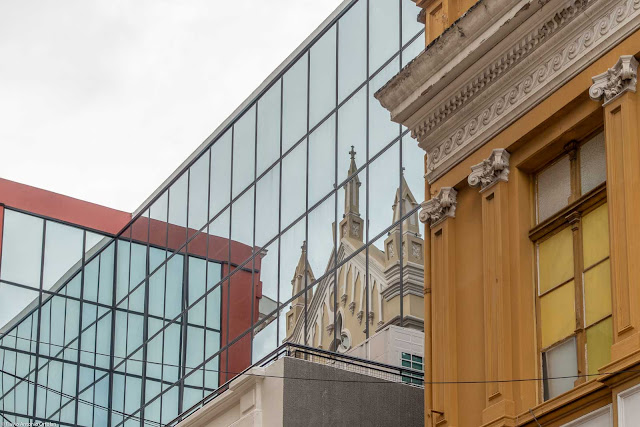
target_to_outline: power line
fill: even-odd
[[[595,376],[616,374],[623,373],[640,373],[640,370],[625,370],[611,373],[607,372],[594,374],[581,374],[551,377],[536,377],[515,379],[493,380],[472,380],[450,381],[423,381],[424,384],[436,385],[459,384],[484,384],[507,383],[569,379],[586,378]],[[264,374],[251,374],[247,372],[238,372],[196,368],[190,367],[184,369],[237,375],[241,374],[284,379],[315,380],[319,381],[342,382],[376,383],[369,381],[347,380],[316,379],[303,377],[271,376]],[[153,364],[171,367],[182,367],[181,365],[123,357],[114,355],[113,357],[127,361]],[[78,351],[107,357],[111,357],[111,355],[103,353],[66,347],[56,344],[40,342],[42,344],[60,347],[66,350]],[[412,372],[401,367],[396,367],[405,371],[405,373],[385,372],[392,375],[407,376],[411,376]],[[19,337],[14,338],[35,342],[35,340]],[[371,367],[362,367],[366,369],[375,369]],[[390,381],[381,381],[381,383],[387,383]],[[76,363],[66,361],[64,363]],[[333,360],[328,357],[327,360]]]

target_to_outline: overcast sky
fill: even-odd
[[[211,0],[0,0],[0,177],[20,182],[130,212],[136,209],[273,70],[340,4],[343,0],[255,0],[233,1]]]

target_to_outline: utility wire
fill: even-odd
[[[585,378],[603,375],[609,375],[623,373],[640,373],[640,370],[622,370],[624,371],[598,373],[592,374],[581,374],[551,377],[536,377],[515,379],[493,380],[472,380],[450,381],[423,381],[424,384],[436,385],[459,384],[484,384],[507,383],[569,379]],[[338,382],[376,383],[370,381],[348,380],[343,380],[317,379],[302,377],[276,376],[272,376],[260,374],[251,374],[247,372],[240,372],[226,371],[211,369],[204,369],[198,368],[197,371],[216,372],[216,373],[237,375],[241,374],[284,379],[315,380],[319,381]],[[181,365],[151,361],[147,361],[140,359],[129,358],[113,355],[114,358],[135,362],[154,364],[172,367],[182,367]],[[65,348],[63,349],[90,353],[107,357],[111,357],[111,355],[103,353],[86,350],[81,350],[73,348]],[[380,371],[394,375],[411,376],[412,372],[407,370],[403,373],[388,372]],[[35,340],[19,337],[13,337],[16,338],[35,342]],[[62,346],[55,344],[51,344],[40,342],[44,344],[60,347]],[[374,369],[376,368],[363,366],[366,369]],[[196,368],[185,367],[185,369],[192,370]],[[382,381],[379,383],[387,383],[390,381]],[[405,370],[401,366],[396,368]],[[325,358],[329,360],[334,360],[329,357]],[[310,352],[305,354],[314,355]],[[65,363],[75,363],[66,361]]]

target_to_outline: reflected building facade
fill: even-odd
[[[356,352],[384,328],[402,328],[420,333],[423,316],[416,286],[424,273],[413,247],[422,243],[416,220],[419,207],[410,189],[421,189],[425,157],[402,126],[392,122],[373,94],[424,49],[424,27],[415,20],[419,10],[411,0],[353,0],[344,2],[184,163],[135,213],[106,213],[106,229],[68,214],[82,209],[70,203],[64,216],[54,209],[30,209],[35,196],[24,203],[3,199],[2,253],[0,257],[0,301],[8,307],[0,326],[1,376],[0,412],[12,422],[54,422],[63,425],[167,425],[226,387],[231,379],[275,352],[288,339],[311,347]],[[311,307],[322,303],[323,313]],[[87,217],[98,218],[98,209]]]

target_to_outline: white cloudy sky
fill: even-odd
[[[0,177],[39,187],[130,212],[137,208],[218,125],[340,4],[342,0],[253,0],[233,1],[211,0],[0,0]]]

